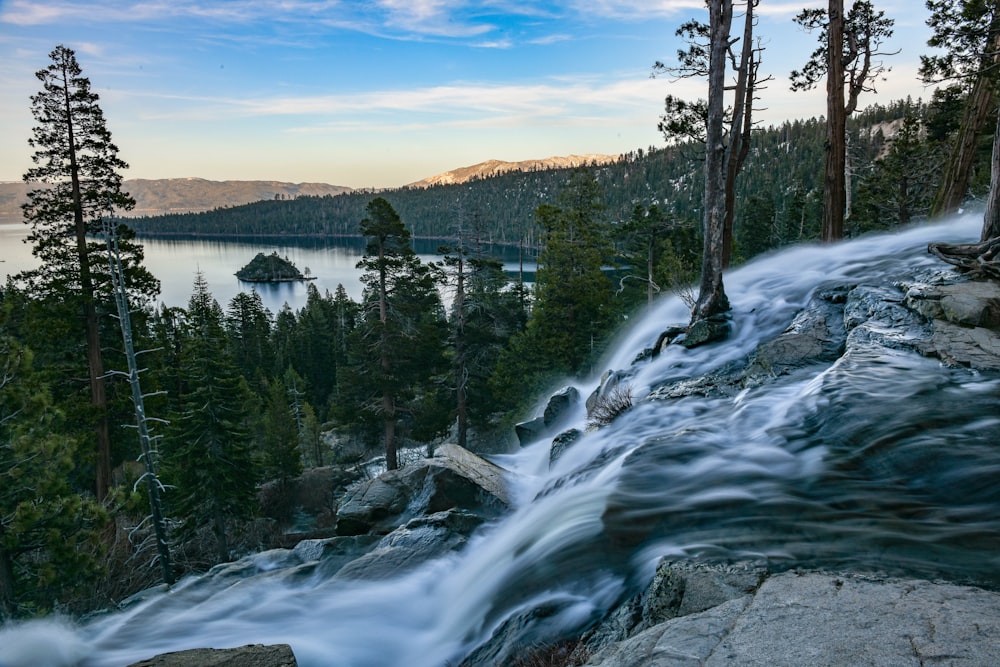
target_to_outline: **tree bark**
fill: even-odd
[[[827,118],[826,159],[824,181],[824,202],[822,238],[825,242],[837,241],[843,237],[843,226],[846,196],[845,174],[846,160],[846,119],[844,69],[844,25],[843,0],[829,0],[828,8],[827,83]]]
[[[15,582],[12,558],[9,552],[0,545],[0,624],[6,620],[13,618],[16,612]],[[4,531],[0,528],[0,535]]]
[[[994,135],[991,163],[991,184],[984,216],[984,221],[980,241],[985,242],[991,239],[1000,238],[1000,109],[998,109],[997,122]]]
[[[100,343],[100,333],[86,237],[87,230],[84,218],[78,160],[76,148],[73,117],[69,91],[70,83],[68,72],[63,68],[64,110],[68,136],[68,154],[70,165],[72,199],[77,253],[78,257],[83,316],[85,324],[91,402],[96,412],[95,434],[96,438],[95,483],[95,494],[99,503],[107,497],[111,479],[110,435],[107,412],[107,401],[104,380],[103,358]]]
[[[930,217],[939,218],[957,213],[967,193],[979,137],[985,126],[991,111],[997,103],[997,90],[995,69],[1000,58],[1000,31],[993,35],[991,52],[983,55],[979,74],[974,81],[965,105],[962,121],[938,191],[932,203]]]
[[[733,10],[732,0],[709,0],[711,42],[710,47],[708,104],[706,131],[705,187],[703,220],[704,228],[704,238],[701,279],[698,298],[692,310],[692,324],[727,311],[729,307],[723,284],[723,267],[726,207],[725,186],[726,165],[725,161],[726,151],[723,134],[726,61]]]
[[[733,115],[731,121],[726,161],[725,200],[725,213],[722,262],[723,268],[728,268],[731,262],[734,230],[736,187],[736,180],[748,154],[750,134],[752,127],[752,109],[756,71],[752,41],[754,20],[753,11],[755,4],[752,0],[747,3],[742,40],[741,54],[735,89]]]

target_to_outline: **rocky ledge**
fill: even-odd
[[[787,572],[773,575],[750,566],[717,566],[662,562],[648,589],[619,608],[617,613],[576,647],[578,660],[569,663],[600,667],[707,667],[736,665],[768,667],[890,665],[897,667],[933,665],[972,665],[985,667],[1000,664],[1000,594],[972,587],[908,579],[895,579],[849,574]]]

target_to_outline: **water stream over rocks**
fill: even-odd
[[[981,216],[967,215],[950,222],[823,247],[797,247],[760,259],[727,275],[726,285],[734,311],[731,340],[690,350],[671,345],[652,358],[633,363],[669,324],[686,322],[689,310],[678,298],[664,298],[625,333],[604,365],[630,386],[637,405],[606,427],[586,432],[549,465],[549,438],[493,460],[509,471],[514,511],[481,527],[465,548],[386,581],[341,580],[282,552],[267,552],[204,576],[187,578],[168,593],[152,592],[128,608],[75,625],[47,620],[0,630],[0,664],[117,667],[166,651],[260,643],[290,643],[301,666],[456,666],[508,619],[535,609],[521,639],[526,643],[582,629],[650,579],[660,557],[759,562],[772,569],[839,568],[1000,586],[1000,374],[941,364],[939,359],[918,353],[931,333],[928,321],[901,305],[907,285],[933,280],[945,268],[925,251],[928,241],[966,242],[978,237]],[[774,340],[811,308],[820,313],[801,326],[827,325],[831,335],[799,364],[773,354]],[[586,430],[582,407],[569,425]],[[583,397],[595,390],[596,380],[578,386]]]

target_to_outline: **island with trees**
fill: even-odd
[[[284,282],[310,280],[315,278],[304,274],[286,257],[282,257],[275,251],[268,255],[259,253],[245,266],[235,274],[242,282]]]

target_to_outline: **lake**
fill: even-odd
[[[234,274],[260,251],[269,254],[275,251],[315,278],[313,282],[321,292],[329,290],[332,294],[341,283],[353,300],[359,301],[362,293],[361,272],[355,267],[364,252],[364,241],[360,238],[298,239],[201,238],[141,238],[145,253],[145,265],[161,282],[161,292],[158,301],[170,306],[187,306],[196,273],[202,272],[213,295],[224,309],[238,292],[258,291],[267,309],[276,314],[286,302],[296,311],[305,304],[308,282],[266,284],[241,282]],[[38,266],[29,245],[23,242],[29,232],[26,224],[0,224],[0,278]],[[518,249],[505,246],[490,246],[489,252],[503,261],[505,270],[515,279],[519,268]],[[422,262],[441,260],[436,250],[442,241],[416,239],[414,245]],[[533,280],[535,265],[533,260],[525,263],[525,281]]]

